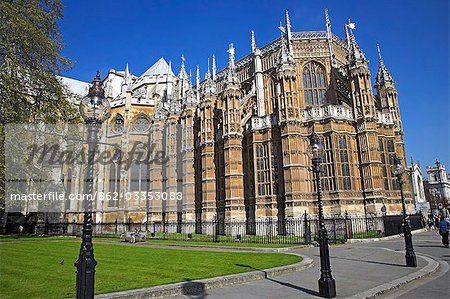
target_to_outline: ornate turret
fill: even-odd
[[[349,53],[348,60],[350,69],[358,68],[359,67],[363,67],[367,68],[369,63],[369,60],[367,60],[364,53],[361,49],[357,43],[354,35],[351,29],[350,28],[349,39]]]
[[[228,66],[227,71],[225,83],[225,87],[226,89],[233,88],[239,88],[239,82],[236,74],[235,59],[235,50],[233,44],[234,43],[231,43],[228,50],[227,51],[229,54]]]
[[[350,19],[349,22],[346,26],[346,34],[348,41],[348,66],[350,71],[350,75],[352,92],[353,106],[356,107],[355,113],[357,118],[362,118],[373,119],[375,116],[375,102],[372,90],[371,74],[368,66],[369,62],[361,49],[358,45],[352,30],[355,29],[355,24],[350,22]]]
[[[392,77],[392,76],[385,66],[384,61],[381,55],[381,51],[379,45],[377,45],[379,65],[377,74],[376,79],[375,87],[377,91],[377,96],[379,105],[382,113],[389,113],[391,116],[395,126],[398,131],[402,131],[402,123],[401,123],[397,91],[395,86],[395,82]]]
[[[231,42],[227,51],[229,54],[228,66],[225,81],[225,87],[223,92],[221,96],[223,104],[224,112],[225,116],[224,117],[225,134],[229,133],[232,134],[237,133],[241,133],[240,104],[240,95],[239,82],[236,74],[235,65],[235,50]]]
[[[181,57],[181,64],[180,71],[178,77],[178,78],[183,80],[188,79],[188,76],[186,72],[185,65],[185,60],[186,60],[183,54]]]
[[[254,70],[254,84],[256,96],[257,108],[257,112],[258,116],[264,116],[266,113],[264,99],[264,85],[262,71],[261,50],[256,46],[255,35],[254,31],[251,31],[251,44],[253,56]]]
[[[289,50],[287,45],[286,44],[286,36],[284,34],[285,30],[280,21],[280,25],[279,27],[281,34],[281,43],[277,64],[277,72],[278,76],[286,76],[291,78],[295,78],[295,62],[292,54]]]
[[[179,98],[183,99],[185,96],[185,94],[188,89],[190,85],[189,79],[185,68],[185,58],[183,54],[181,57],[181,61],[182,60],[180,71],[178,76],[177,89],[177,94]]]
[[[190,69],[188,84],[187,83],[187,88],[184,95],[182,99],[183,101],[183,106],[187,107],[188,106],[197,106],[199,102],[199,100],[197,100],[197,96],[196,92],[193,87],[191,81],[192,83],[192,72]]]
[[[208,65],[207,72],[205,76],[205,81],[202,85],[203,93],[206,95],[214,95],[216,92],[215,84],[211,77],[210,68],[209,57],[208,59]]]
[[[281,41],[276,70],[276,77],[278,85],[278,89],[280,108],[280,120],[283,121],[300,117],[299,108],[296,91],[296,67],[294,58],[286,43],[286,38],[288,38],[288,34],[284,34],[287,27],[283,27],[280,21],[279,29],[281,34],[280,42]]]
[[[390,73],[387,69],[385,65],[384,61],[381,55],[381,52],[380,47],[377,43],[378,58],[379,64],[378,71],[376,77],[376,82],[375,86],[376,88],[380,86],[384,85],[387,87],[395,87],[395,82],[392,77]]]
[[[225,76],[224,89],[220,96],[221,104],[219,111],[221,112],[223,120],[223,157],[229,157],[228,163],[223,169],[224,173],[225,201],[220,204],[220,210],[218,207],[218,218],[220,222],[222,218],[237,219],[241,220],[245,219],[244,191],[243,184],[243,171],[242,150],[242,142],[241,105],[241,95],[240,84],[236,73],[235,58],[235,50],[232,42],[227,51],[229,55],[228,64]]]

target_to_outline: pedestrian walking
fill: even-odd
[[[441,216],[441,220],[439,223],[439,233],[442,237],[442,243],[447,249],[449,246],[449,231],[450,225],[449,221],[445,219],[443,215]]]

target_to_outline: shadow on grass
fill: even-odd
[[[193,281],[189,279],[185,279],[186,281],[182,286],[182,294],[190,298],[197,299],[202,299],[206,298],[207,294],[205,290],[205,286],[204,283]]]
[[[274,279],[267,276],[267,272],[263,270],[247,265],[241,264],[234,264],[237,266],[243,267],[262,272],[264,273],[264,277],[268,280],[279,284],[284,286],[289,287],[314,296],[320,297],[318,292],[316,291],[301,287],[301,286],[294,285],[290,283],[285,282]]]

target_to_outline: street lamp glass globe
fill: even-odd
[[[322,159],[323,151],[323,147],[319,140],[318,134],[314,133],[310,136],[310,147],[308,153],[312,160],[320,160]]]
[[[80,113],[84,120],[90,120],[95,121],[101,123],[105,121],[109,117],[111,109],[110,105],[108,100],[100,96],[96,95],[90,96],[88,95],[82,99],[79,109],[80,109]]]
[[[391,169],[392,174],[396,176],[398,175],[402,175],[405,171],[405,167],[403,166],[398,158],[395,158],[394,163],[394,164]]]

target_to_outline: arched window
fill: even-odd
[[[122,115],[121,114],[117,114],[114,120],[113,128],[113,132],[115,133],[119,133],[123,131],[124,125],[124,119]]]
[[[135,192],[139,192],[140,174],[140,164],[135,160],[133,160],[131,166],[131,182],[130,191]]]
[[[145,148],[141,145],[138,145],[135,150],[133,154],[133,159],[131,163],[130,175],[131,177],[130,187],[130,191],[135,192],[142,192],[147,193],[149,177],[148,176],[148,164],[145,159],[147,153]]]
[[[121,167],[122,155],[120,150],[116,150],[113,155],[113,158],[109,167],[109,191],[111,195],[111,199],[108,202],[108,207],[119,207],[120,189],[120,173]]]
[[[389,171],[395,164],[395,159],[396,155],[394,142],[392,139],[388,139],[386,143],[386,146],[389,164]],[[398,185],[396,177],[391,174],[391,190],[399,190],[399,185]]]
[[[325,104],[326,102],[325,94],[327,89],[325,77],[325,70],[323,66],[315,62],[309,62],[303,69],[303,83],[305,106],[320,106]]]
[[[341,165],[342,177],[342,186],[343,190],[351,190],[350,163],[349,165],[348,151],[348,147],[347,140],[345,135],[342,135],[338,137],[338,144],[339,156]]]
[[[256,171],[257,175],[258,191],[258,195],[271,195],[270,174],[270,170],[268,152],[268,144],[256,144],[256,164],[257,168]]]
[[[134,131],[142,133],[143,132],[147,132],[149,128],[150,124],[150,120],[144,115],[142,114],[138,116],[134,124]]]
[[[109,185],[110,199],[108,202],[108,206],[111,207],[118,207],[119,202],[120,190],[120,164],[116,164],[115,162],[111,162],[110,169]]]
[[[389,190],[389,184],[388,169],[388,165],[385,150],[384,142],[382,138],[379,138],[379,144],[380,160],[382,165],[382,169],[384,188],[385,190]]]
[[[323,191],[332,191],[336,190],[336,184],[334,164],[333,153],[333,148],[331,135],[325,135],[320,137],[320,141],[323,147],[323,151],[324,151],[323,155],[322,160],[321,186]]]

